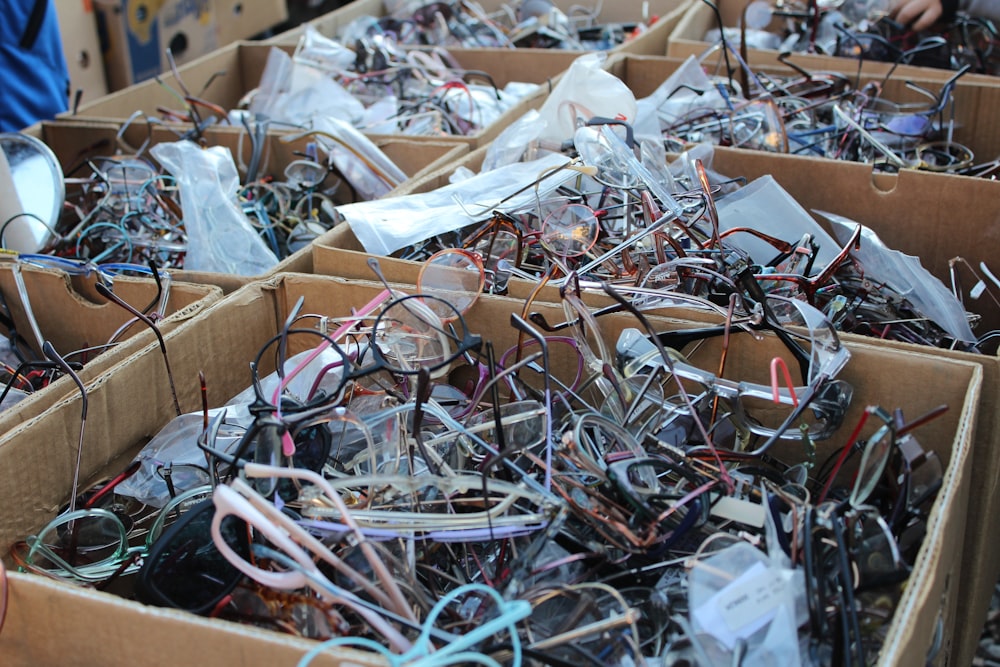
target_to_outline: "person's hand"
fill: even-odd
[[[918,31],[926,29],[932,26],[942,14],[942,5],[940,0],[893,0],[893,4],[890,14],[897,21]]]

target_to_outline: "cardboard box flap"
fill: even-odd
[[[315,642],[264,632],[252,627],[219,620],[209,624],[197,617],[173,610],[139,605],[87,589],[71,587],[36,576],[10,572],[8,576],[9,590],[9,612],[3,634],[4,667],[33,667],[58,664],[68,667],[102,664],[112,665],[141,664],[150,667],[176,667],[180,665],[293,665]],[[388,662],[371,653],[344,648],[321,652],[310,664],[316,667],[386,667]]]

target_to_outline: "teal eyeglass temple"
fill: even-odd
[[[376,652],[387,659],[392,667],[438,667],[461,664],[479,664],[491,667],[501,667],[501,663],[492,658],[473,649],[476,645],[489,639],[498,632],[506,630],[510,635],[510,648],[513,655],[510,665],[518,667],[522,664],[522,652],[516,624],[530,615],[532,610],[531,604],[525,600],[505,601],[499,593],[486,585],[473,583],[461,586],[442,597],[429,612],[420,633],[411,650],[401,654],[394,654],[380,644],[366,638],[338,637],[317,645],[303,656],[296,667],[308,667],[315,658],[328,649],[343,646],[369,649]],[[433,652],[427,652],[430,637],[434,630],[434,622],[449,604],[469,593],[474,594],[481,593],[491,597],[497,604],[498,616],[481,624],[472,631],[450,641],[447,645]]]

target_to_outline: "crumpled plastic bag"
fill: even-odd
[[[181,203],[188,244],[184,265],[186,270],[215,272],[253,276],[265,273],[278,263],[277,257],[264,243],[238,204],[237,195],[240,183],[237,169],[230,150],[219,146],[203,149],[192,142],[183,141],[157,144],[150,152],[174,177],[180,189]]]
[[[773,558],[742,540],[696,563],[688,575],[688,593],[692,627],[697,635],[708,635],[716,639],[709,652],[724,654],[717,656],[725,665],[740,643],[744,643],[746,651],[742,664],[746,667],[773,665],[797,667],[802,664],[797,627],[807,620],[808,614],[805,599],[805,583],[802,569],[790,569],[787,559]]]
[[[539,110],[539,118],[545,127],[539,136],[539,140],[559,143],[572,138],[578,126],[594,117],[610,118],[630,123],[634,122],[636,115],[636,105],[634,95],[626,84],[602,67],[607,56],[603,53],[588,53],[577,58],[563,75]]]

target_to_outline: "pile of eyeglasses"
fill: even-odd
[[[558,305],[528,299],[507,330],[471,331],[464,319],[480,288],[447,281],[408,294],[388,286],[367,304],[305,313],[297,303],[249,365],[248,389],[222,407],[178,416],[125,471],[100,487],[77,494],[56,520],[14,547],[11,556],[23,570],[118,591],[145,601],[364,649],[418,663],[634,664],[647,660],[751,663],[766,652],[798,656],[799,645],[816,664],[867,664],[875,659],[924,534],[928,511],[941,484],[942,462],[917,440],[916,428],[946,411],[946,405],[925,415],[907,415],[908,406],[865,406],[858,420],[846,420],[855,391],[840,375],[851,356],[839,339],[819,286],[847,266],[856,237],[816,277],[806,239],[790,245],[783,268],[770,273],[722,236],[713,212],[714,190],[703,167],[674,194],[641,178],[628,185],[613,177],[645,168],[608,125],[588,129],[590,165],[555,156],[557,166],[523,189],[549,191],[553,173],[578,196],[608,182],[632,216],[620,222],[622,251],[661,231],[658,290],[646,289],[656,250],[628,260],[643,277],[603,275],[598,288],[612,305],[592,307],[582,287],[620,260],[615,252],[594,262],[561,250],[584,232],[536,234],[550,264],[541,274],[560,287]],[[782,585],[767,616],[717,633],[707,601],[747,570]],[[741,346],[754,346],[764,382],[726,372]],[[646,309],[697,315],[695,328],[668,329]],[[444,273],[467,273],[446,263]]]
[[[932,88],[909,81],[904,82],[907,90],[919,94],[919,101],[904,101],[890,97],[884,89],[891,75],[859,86],[847,75],[830,72],[809,72],[797,66],[792,59],[781,58],[789,68],[789,75],[749,68],[736,52],[726,52],[731,59],[720,59],[720,70],[714,76],[686,65],[677,71],[647,98],[656,109],[656,115],[668,149],[679,150],[687,144],[705,142],[726,146],[868,163],[880,171],[894,172],[904,168],[967,175],[986,175],[971,149],[955,140],[956,83],[969,68],[960,69],[953,77]],[[727,72],[724,63],[730,63],[733,69]]]
[[[655,18],[636,10],[635,20],[627,23],[601,22],[603,3],[599,2],[589,7],[582,4],[575,5],[566,13],[549,0],[524,0],[502,3],[495,12],[487,12],[476,3],[456,0],[450,2],[417,0],[387,5],[388,12],[384,17],[364,16],[356,19],[342,31],[345,39],[364,34],[368,36],[383,36],[405,46],[435,46],[467,48],[553,48],[573,50],[607,50],[617,46],[645,30]]]
[[[992,20],[960,13],[947,24],[933,29],[917,31],[892,19],[889,15],[890,4],[884,0],[847,0],[832,2],[801,2],[797,0],[758,0],[746,5],[741,21],[742,29],[726,29],[726,38],[737,43],[745,39],[747,46],[790,52],[808,52],[871,61],[959,70],[966,69],[976,73],[996,75],[1000,70],[1000,61],[997,57],[998,31]],[[721,37],[717,28],[709,34],[713,41]]]
[[[652,308],[662,301],[687,299],[696,310],[732,310],[748,318],[765,294],[800,299],[821,311],[841,331],[942,347],[972,350],[994,338],[992,332],[972,333],[979,316],[966,313],[960,277],[968,272],[960,260],[954,267],[954,295],[946,294],[949,316],[928,306],[937,300],[923,290],[948,290],[922,268],[898,258],[861,224],[831,215],[829,221],[837,236],[830,236],[803,211],[799,217],[787,216],[776,227],[765,214],[759,219],[725,217],[729,224],[721,225],[717,208],[744,196],[763,212],[782,200],[763,180],[741,190],[736,181],[711,173],[687,154],[668,172],[664,163],[641,159],[618,132],[620,124],[595,124],[578,129],[571,157],[550,156],[540,174],[503,198],[469,201],[461,183],[421,197],[416,207],[408,197],[338,209],[360,235],[370,211],[372,221],[392,220],[395,212],[408,211],[405,232],[423,226],[424,217],[448,221],[463,217],[477,222],[406,246],[400,238],[398,256],[424,262],[416,283],[421,291],[476,295],[483,291],[504,294],[512,277],[537,284],[561,284],[561,277],[576,272],[584,290],[599,291],[602,282],[644,294]],[[474,181],[482,184],[481,193],[495,194],[489,172]],[[383,222],[378,233],[391,233]]]
[[[277,48],[273,49],[259,86],[246,97],[247,110],[230,112],[230,119],[248,114],[255,118],[267,118],[272,122],[301,127],[314,127],[321,118],[332,117],[365,132],[425,136],[468,136],[481,131],[496,121],[500,115],[538,89],[536,84],[511,81],[501,88],[495,84],[489,72],[462,68],[443,47],[430,50],[408,48],[380,35],[359,35],[350,42],[342,43],[321,35],[310,27],[302,36],[292,57]]]
[[[184,268],[190,241],[179,179],[159,167],[149,156],[148,141],[134,150],[122,141],[122,154],[110,157],[82,155],[77,165],[68,169],[66,180],[66,203],[62,217],[39,252],[94,265],[122,263],[143,264],[151,262],[162,268]],[[247,124],[236,158],[241,178],[238,192],[232,194],[242,216],[276,258],[285,258],[334,226],[334,207],[342,203],[381,196],[403,182],[407,176],[372,143],[347,141],[342,135],[318,129],[281,137],[286,142],[308,139],[301,154],[276,173],[271,172],[269,142],[278,140],[267,135],[268,123]]]
[[[247,390],[223,407],[178,416],[125,471],[100,486],[77,493],[57,519],[13,548],[11,555],[23,570],[125,593],[144,601],[369,650],[418,664],[634,664],[647,660],[680,661],[790,650],[750,627],[736,627],[732,643],[706,626],[703,595],[709,573],[735,578],[752,565],[765,581],[780,578],[784,597],[773,608],[792,617],[771,621],[820,664],[867,664],[875,656],[922,539],[927,513],[941,482],[941,462],[915,439],[915,428],[943,412],[903,417],[906,406],[868,406],[858,423],[845,423],[853,388],[838,376],[851,356],[824,315],[803,301],[774,296],[760,300],[756,322],[724,315],[706,329],[668,330],[636,307],[629,292],[603,286],[622,314],[597,315],[584,301],[570,272],[558,305],[527,302],[509,331],[473,332],[447,294],[407,294],[388,285],[367,304],[319,313],[292,307],[283,326],[250,362]],[[771,373],[788,358],[784,379],[765,384],[725,379],[727,339],[777,352]],[[544,332],[535,311],[562,333]]]

